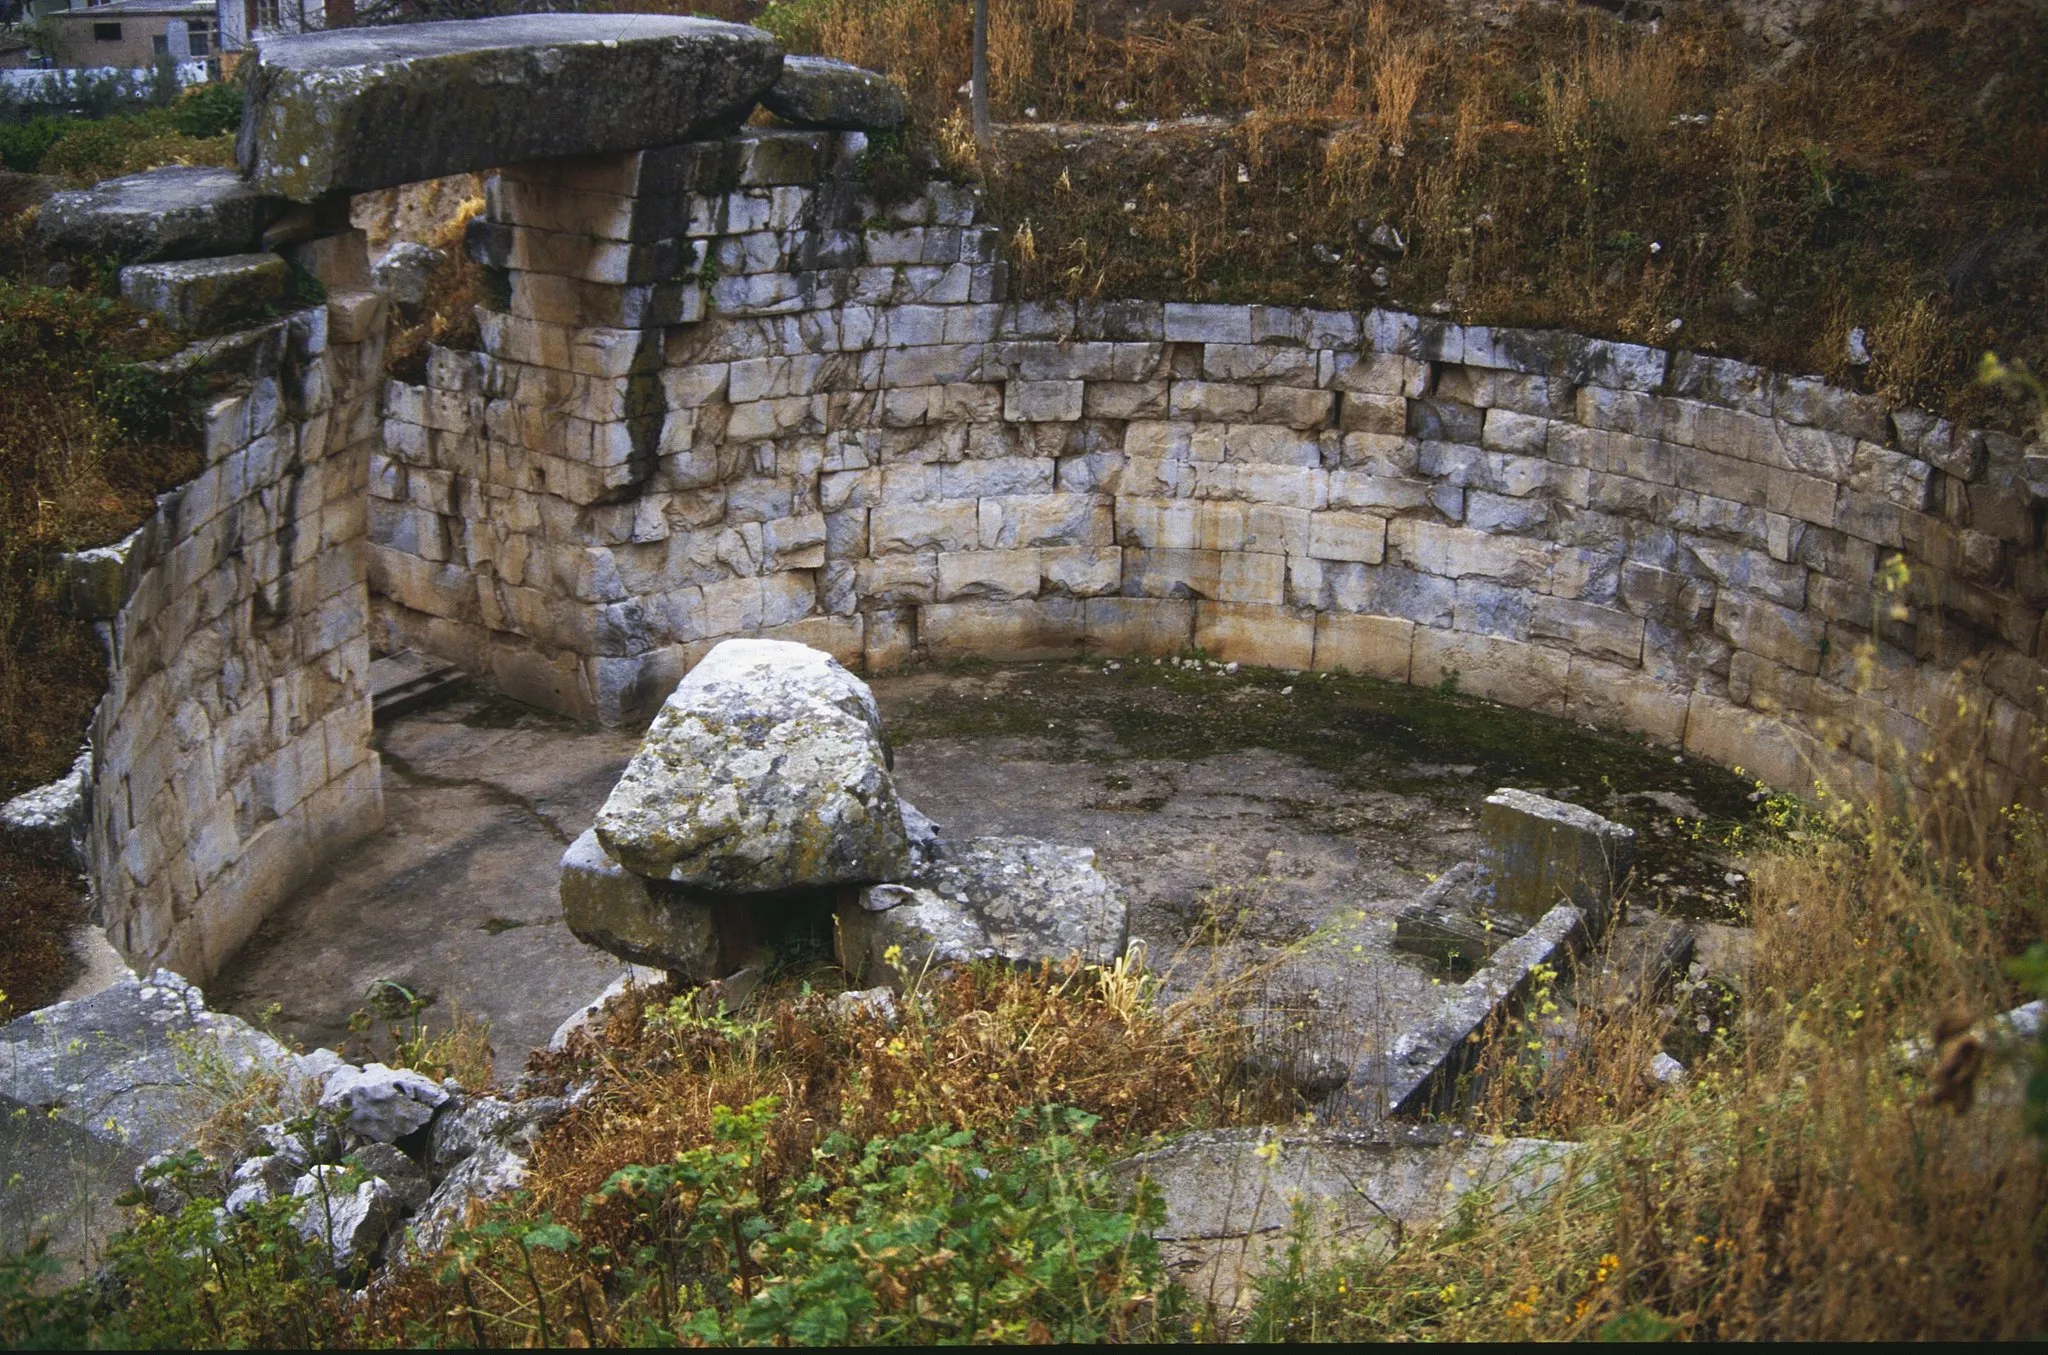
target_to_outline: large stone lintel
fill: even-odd
[[[237,160],[257,191],[308,204],[336,191],[360,192],[545,157],[602,154],[675,143],[735,129],[780,74],[782,53],[769,33],[740,25],[663,16],[548,14],[281,35],[257,39]]]

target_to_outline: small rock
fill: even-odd
[[[842,61],[816,56],[784,56],[780,78],[761,98],[761,104],[777,117],[796,126],[832,130],[895,130],[903,125],[907,111],[902,89],[880,74]]]
[[[1687,1071],[1682,1063],[1669,1054],[1660,1051],[1649,1062],[1646,1069],[1647,1076],[1655,1083],[1666,1086],[1683,1086],[1687,1079]]]
[[[266,1154],[245,1159],[231,1174],[225,1208],[230,1215],[241,1215],[251,1208],[290,1192],[296,1179],[303,1173],[303,1165],[278,1154]]]
[[[335,1272],[349,1272],[372,1256],[398,1214],[398,1201],[389,1184],[373,1176],[350,1189],[344,1185],[349,1169],[338,1165],[315,1166],[295,1183],[291,1196],[300,1203],[294,1225],[302,1237],[326,1250]]]
[[[391,1143],[424,1127],[433,1118],[433,1112],[450,1098],[448,1093],[437,1083],[414,1070],[389,1068],[374,1061],[360,1069],[345,1067],[329,1077],[319,1103],[322,1110],[341,1116],[349,1132],[374,1142]]]
[[[1868,344],[1867,332],[1862,328],[1857,326],[1848,333],[1845,346],[1847,359],[1851,366],[1868,366],[1873,359]]]
[[[402,1210],[409,1213],[420,1207],[431,1194],[432,1188],[426,1171],[406,1153],[389,1144],[372,1142],[363,1146],[350,1155],[350,1160],[362,1170],[381,1180],[389,1187]]]
[[[529,1150],[541,1131],[561,1118],[569,1104],[561,1097],[543,1096],[514,1102],[494,1097],[481,1097],[435,1120],[428,1142],[427,1164],[435,1173],[447,1172],[489,1144],[503,1145],[523,1154]]]
[[[488,1140],[451,1170],[418,1211],[405,1243],[407,1255],[431,1255],[445,1246],[453,1232],[464,1224],[470,1205],[519,1188],[527,1178],[526,1156],[503,1143]]]
[[[1368,242],[1373,249],[1390,258],[1398,260],[1407,253],[1407,243],[1398,230],[1389,223],[1380,223],[1371,231]]]
[[[372,269],[372,287],[400,305],[416,306],[422,303],[430,276],[447,258],[445,252],[419,242],[399,241],[390,246]]]
[[[885,985],[866,989],[843,992],[834,996],[828,1005],[831,1014],[841,1019],[857,1016],[871,1016],[893,1027],[901,1019],[893,990]]]

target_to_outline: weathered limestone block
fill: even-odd
[[[1634,863],[1635,832],[1579,806],[1516,789],[1501,789],[1486,799],[1481,813],[1481,866],[1494,908],[1533,923],[1562,901],[1581,909],[1595,935],[1606,928],[1615,895]]]
[[[761,96],[762,105],[778,117],[797,126],[836,130],[894,130],[903,124],[906,109],[902,90],[884,76],[849,63],[818,56],[786,56],[779,79]]]
[[[581,834],[563,855],[560,898],[566,923],[577,938],[630,961],[680,973],[699,983],[722,977],[719,939],[713,905],[676,886],[627,871],[608,855],[593,829]]]
[[[137,264],[120,271],[121,296],[136,308],[159,314],[172,329],[189,333],[216,332],[257,317],[284,298],[291,272],[282,258],[267,253],[248,253],[192,261]]]
[[[1464,862],[1452,867],[1396,915],[1393,949],[1428,958],[1453,971],[1468,971],[1484,964],[1503,943],[1528,931],[1529,920],[1514,913],[1495,910],[1484,872],[1476,863]]]
[[[45,244],[53,250],[132,263],[237,254],[257,249],[276,202],[253,191],[233,170],[218,167],[172,165],[102,182],[88,190],[55,193],[42,207],[37,223]]]
[[[836,936],[841,963],[858,978],[865,976],[899,989],[927,969],[991,958],[1022,966],[1077,957],[1090,964],[1110,964],[1128,941],[1128,909],[1119,889],[1095,868],[1093,849],[1061,846],[1029,838],[992,836],[957,844],[940,842],[937,854],[903,883],[873,886],[839,908]]]
[[[828,655],[795,643],[733,639],[715,647],[670,696],[597,818],[596,835],[613,857],[638,874],[719,893],[752,893],[900,878],[909,866],[909,851],[879,713],[869,689]]]
[[[257,190],[309,204],[331,193],[363,191],[550,156],[591,155],[683,142],[737,126],[779,74],[782,53],[768,33],[738,25],[661,16],[548,14],[270,36],[256,42],[237,161]]]

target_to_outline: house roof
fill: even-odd
[[[168,15],[174,17],[211,17],[216,14],[217,6],[215,0],[114,0],[106,4],[56,11],[44,17],[48,19],[104,19],[124,16]]]

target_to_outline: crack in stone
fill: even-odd
[[[542,826],[558,843],[566,846],[574,839],[542,810],[539,802],[488,780],[449,776],[423,771],[402,756],[383,746],[378,750],[385,766],[412,788],[467,790],[478,792],[491,802],[517,809]]]

